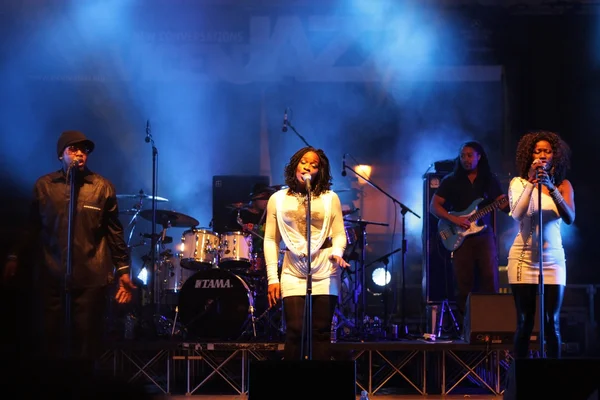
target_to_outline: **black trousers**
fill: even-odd
[[[330,360],[332,355],[330,342],[331,326],[334,311],[338,301],[338,297],[330,295],[312,295],[312,328],[313,326],[312,339],[313,348],[312,357],[313,360]],[[301,360],[302,330],[304,321],[305,301],[305,296],[290,296],[283,299],[283,305],[286,328],[286,332],[284,350],[284,360]]]
[[[47,286],[43,289],[42,308],[42,326],[44,330],[42,336],[42,354],[46,357],[52,359],[62,358],[66,355],[70,358],[89,361],[91,367],[96,359],[101,356],[104,346],[104,333],[107,302],[107,286],[71,289],[71,310],[70,349],[66,351],[67,342],[66,337],[65,303],[66,299],[65,291],[57,284]]]
[[[498,267],[498,259],[494,234],[482,234],[467,237],[459,248],[453,252],[453,266],[456,282],[457,298],[456,296],[457,307],[463,316],[465,312],[466,301],[470,292],[475,291],[486,293],[497,293],[499,288]],[[476,277],[479,278],[477,282]]]
[[[514,339],[514,358],[524,358],[528,356],[530,339],[531,334],[533,330],[536,314],[538,288],[538,284],[511,284],[511,289],[514,298],[517,316],[517,327]],[[550,358],[561,358],[560,320],[560,311],[562,304],[564,293],[564,286],[560,285],[544,285],[544,328],[546,347],[546,355]]]

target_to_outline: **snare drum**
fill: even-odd
[[[228,270],[247,271],[250,267],[252,259],[253,242],[250,234],[240,231],[235,232],[226,232],[222,234],[219,247],[219,268]]]
[[[211,268],[215,266],[217,262],[218,251],[219,247],[219,235],[211,231],[200,229],[192,229],[184,232],[182,236],[181,253],[181,267],[193,270],[201,270]]]
[[[180,319],[189,336],[200,339],[236,340],[244,333],[244,329],[252,319],[254,306],[254,299],[248,286],[242,278],[231,272],[216,268],[197,272],[185,282],[179,296],[179,313]]]

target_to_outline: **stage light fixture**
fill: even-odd
[[[389,271],[385,271],[385,267],[378,267],[373,270],[372,275],[372,280],[376,285],[380,287],[384,287],[386,285],[391,281],[391,275]]]

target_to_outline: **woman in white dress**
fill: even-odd
[[[328,158],[322,150],[309,147],[304,147],[295,153],[285,167],[285,183],[288,187],[273,194],[268,201],[264,242],[264,251],[267,273],[269,307],[273,306],[282,298],[286,326],[284,352],[284,360],[298,360],[309,355],[306,347],[303,354],[302,347],[308,266],[307,247],[307,179],[310,174],[310,241],[312,288],[312,360],[329,360],[331,355],[330,346],[330,331],[332,318],[341,288],[341,270],[350,265],[342,258],[346,245],[346,238],[341,203],[337,194],[330,190],[332,180]],[[281,266],[281,273],[278,277],[279,246],[283,240],[286,249]]]
[[[541,209],[542,213],[542,238],[543,242],[542,259],[543,268],[546,351],[548,357],[559,358],[561,346],[559,317],[566,281],[566,264],[560,228],[562,223],[572,224],[575,218],[574,192],[571,183],[564,177],[569,166],[570,154],[569,146],[556,133],[545,131],[536,131],[525,134],[520,140],[517,147],[516,162],[519,175],[511,180],[509,190],[510,214],[519,224],[519,231],[510,249],[508,259],[508,276],[515,303],[517,316],[517,326],[514,342],[514,356],[518,358],[528,357],[529,343],[536,316],[536,301],[539,283],[539,219],[538,188],[542,189]]]

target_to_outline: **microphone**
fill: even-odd
[[[78,168],[80,165],[80,160],[78,159],[73,159],[70,166],[72,169],[73,167]]]
[[[304,181],[306,185],[307,190],[310,191],[311,189],[311,175],[307,173],[302,175]]]
[[[288,124],[287,109],[287,107],[284,111],[284,116],[283,121],[282,132],[287,132],[288,128],[287,129]]]
[[[150,125],[149,120],[147,120],[146,129],[146,133],[145,142],[148,143],[151,141],[150,129]]]
[[[342,166],[342,170],[341,174],[344,178],[347,175],[346,170],[346,164],[345,160],[346,154],[343,155]]]
[[[540,171],[545,169],[546,165],[546,163],[545,165],[546,159],[544,158],[540,158],[539,160],[538,158],[539,163],[536,167],[536,180],[537,178],[538,180]]]

